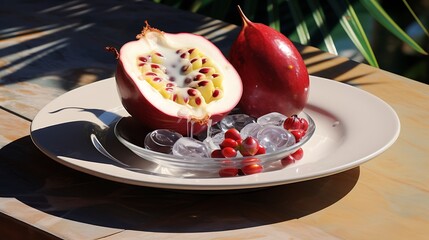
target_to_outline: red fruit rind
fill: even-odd
[[[287,116],[297,114],[302,111],[307,102],[309,87],[309,77],[307,69],[301,56],[297,49],[289,39],[279,32],[263,24],[251,22],[243,13],[239,7],[239,11],[243,21],[243,27],[232,47],[230,51],[230,61],[239,73],[243,82],[243,95],[240,101],[239,106],[242,112],[254,117],[258,117],[271,112],[279,112]]]

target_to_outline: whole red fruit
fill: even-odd
[[[243,84],[243,94],[240,101],[239,106],[242,112],[254,117],[258,117],[271,112],[278,112],[288,116],[294,115],[302,111],[307,102],[309,87],[309,77],[307,69],[301,56],[297,49],[289,39],[281,33],[263,24],[251,22],[243,13],[239,7],[239,11],[243,22],[243,26],[230,51],[229,60],[241,77]]]

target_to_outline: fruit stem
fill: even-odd
[[[238,4],[237,7],[237,8],[239,12],[240,16],[241,17],[243,26],[247,26],[247,25],[252,22],[246,17],[241,8]]]
[[[156,28],[151,27],[146,19],[145,23],[145,27],[142,29],[141,33],[139,33],[136,37],[136,39],[139,39],[144,37],[147,32],[157,32],[161,34],[163,34],[163,31],[160,30]]]

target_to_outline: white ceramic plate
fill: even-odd
[[[284,184],[318,178],[351,169],[375,157],[392,145],[399,135],[400,123],[395,111],[382,100],[358,88],[327,79],[311,76],[311,88],[309,100],[305,110],[316,122],[316,130],[313,136],[304,146],[304,159],[282,169],[253,175],[228,178],[176,178],[168,170],[147,161],[137,161],[136,156],[121,144],[111,134],[114,124],[122,117],[128,115],[121,105],[113,78],[104,80],[78,88],[59,97],[44,107],[33,120],[31,128],[31,136],[35,145],[51,158],[71,168],[110,180],[137,185],[163,188],[189,190],[222,190],[256,188]]]

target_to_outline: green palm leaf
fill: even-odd
[[[279,2],[276,0],[268,0],[267,3],[267,10],[268,16],[269,26],[277,30],[278,31],[280,31],[280,26],[279,7]]]
[[[298,37],[299,37],[300,43],[306,45],[310,41],[311,37],[305,20],[304,19],[303,14],[300,7],[296,0],[289,0],[287,2],[291,12],[292,17],[295,23]]]
[[[288,29],[289,23],[285,24],[285,19],[293,19],[296,36],[301,44],[312,44],[313,39],[322,36],[324,42],[320,47],[326,46],[326,50],[337,55],[337,50],[332,36],[334,27],[338,22],[344,31],[369,64],[378,68],[378,63],[375,56],[365,31],[355,11],[354,6],[350,4],[349,0],[328,0],[329,6],[322,6],[319,0],[270,0],[264,1],[252,0],[242,1],[242,7],[250,19],[257,19],[266,8],[266,24],[279,31],[282,29]],[[177,7],[182,7],[186,6],[187,10],[208,15],[212,17],[224,20],[230,12],[231,7],[235,7],[232,0],[190,0],[186,1],[182,0],[151,0],[153,1]],[[373,18],[402,41],[409,45],[418,52],[424,54],[428,54],[411,37],[401,29],[383,9],[377,0],[359,0],[360,5],[355,6],[363,6],[366,11],[370,13]],[[427,36],[429,36],[428,32],[408,4],[406,0],[402,0],[406,7]],[[336,22],[332,23],[327,20],[326,11],[332,11],[337,15]],[[284,13],[286,4],[288,9],[290,18],[286,15],[280,16]],[[314,33],[318,31],[319,35]]]
[[[326,23],[326,18],[323,10],[318,0],[307,0],[307,2],[311,10],[312,14],[312,16],[315,22],[323,37],[324,42],[326,47],[328,51],[329,52],[333,54],[338,55],[337,48],[336,50],[335,44],[332,37],[327,28]]]
[[[379,67],[373,51],[371,46],[360,22],[356,14],[352,5],[346,0],[344,2],[346,5],[339,4],[338,1],[332,0],[328,0],[331,6],[340,19],[340,23],[343,28],[351,40],[362,54],[369,64],[376,67]]]
[[[427,29],[426,29],[421,21],[414,12],[411,8],[407,1],[405,0],[403,0],[403,2],[404,4],[412,15],[417,24],[419,25],[426,35],[427,36],[429,36],[429,33]]]
[[[360,0],[361,3],[376,20],[393,34],[404,42],[406,43],[418,52],[423,54],[427,54],[418,44],[399,27],[384,10],[378,3],[377,1],[373,0]]]

